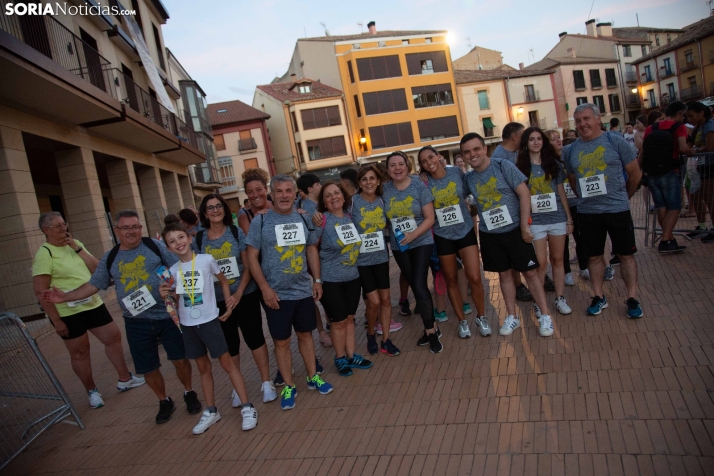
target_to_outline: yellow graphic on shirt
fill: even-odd
[[[399,201],[395,197],[391,197],[388,209],[387,216],[390,219],[397,217],[407,217],[414,216],[412,209],[412,204],[414,200],[414,197],[409,196],[403,200]]]
[[[360,208],[360,214],[363,220],[358,224],[364,231],[365,234],[375,232],[384,229],[386,221],[384,217],[384,212],[381,207],[377,206],[373,211],[367,211],[364,206]]]
[[[434,204],[436,209],[445,208],[443,207],[459,205],[460,201],[457,194],[457,188],[455,182],[450,182],[446,187],[439,190],[434,186],[430,188],[435,199]]]
[[[281,262],[288,261],[289,267],[284,268],[282,272],[286,274],[300,274],[304,268],[304,258],[303,253],[305,249],[305,245],[292,245],[283,247],[276,245],[275,249],[281,254],[280,259]]]
[[[360,247],[360,243],[354,243],[344,246],[341,240],[338,239],[338,243],[342,248],[341,255],[345,255],[343,261],[341,261],[341,264],[347,266],[354,266],[356,262],[359,255]]]
[[[211,247],[210,245],[206,245],[205,248],[206,253],[210,254],[216,260],[225,259],[229,258],[234,257],[232,250],[232,243],[226,241],[220,248],[216,247]],[[228,280],[230,284],[234,284],[237,278],[233,278]]]
[[[479,203],[482,212],[490,209],[499,204],[502,198],[502,194],[497,190],[497,180],[495,176],[493,176],[484,184],[476,183],[476,197]]]
[[[606,150],[604,146],[599,146],[591,153],[579,153],[579,165],[577,169],[580,176],[583,177],[588,177],[600,174],[606,170],[607,166],[604,160],[604,155]]]
[[[555,193],[552,187],[553,180],[547,180],[545,174],[538,177],[531,176],[528,183],[530,190],[530,194],[533,196],[543,194]]]
[[[133,262],[127,262],[121,261],[118,263],[119,279],[123,286],[126,294],[133,290],[141,288],[141,282],[146,282],[150,277],[145,268],[145,264],[146,258],[143,256],[138,256]],[[147,289],[151,292],[151,287],[147,285]]]

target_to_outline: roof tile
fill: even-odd
[[[271,116],[238,100],[231,101],[209,104],[208,103],[207,110],[209,120],[212,126],[216,126],[267,119]],[[217,112],[224,110],[224,112]]]
[[[330,86],[323,84],[318,81],[313,81],[307,78],[302,78],[296,81],[281,83],[275,83],[257,86],[257,88],[263,91],[267,94],[281,101],[289,100],[292,102],[297,102],[328,98],[341,97],[343,93],[339,90]],[[300,93],[295,86],[299,83],[307,82],[311,83],[311,93]]]

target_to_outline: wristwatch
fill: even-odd
[[[84,248],[80,247],[76,250],[74,251],[78,254],[82,251],[84,250],[82,249]]]
[[[314,282],[318,284],[323,284],[323,283],[322,279],[317,278],[313,280],[315,281]]]

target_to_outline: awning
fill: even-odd
[[[483,124],[484,128],[494,128],[495,126],[492,121],[491,118],[484,118],[483,120]]]

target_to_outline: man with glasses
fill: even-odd
[[[142,228],[137,211],[123,210],[116,215],[115,229],[120,244],[103,255],[89,281],[71,292],[65,292],[56,287],[42,293],[43,300],[57,304],[87,299],[102,289],[107,289],[113,279],[118,300],[125,322],[126,336],[137,374],[142,374],[160,401],[159,412],[156,417],[156,424],[166,423],[175,409],[174,402],[166,393],[164,380],[160,370],[161,364],[157,347],[160,341],[179,378],[185,389],[184,398],[189,414],[199,413],[202,407],[192,386],[191,377],[191,366],[185,355],[182,335],[168,313],[159,291],[161,281],[156,271],[161,266],[170,267],[178,260],[160,241],[142,237]]]
[[[44,303],[43,308],[56,332],[63,340],[69,352],[73,370],[86,389],[91,408],[100,408],[105,404],[93,378],[90,354],[90,345],[87,331],[91,332],[105,347],[106,354],[118,374],[117,390],[124,391],[145,384],[144,378],[134,376],[129,372],[123,353],[121,333],[100,297],[96,294],[85,299],[59,304]],[[82,243],[72,237],[64,220],[59,212],[49,212],[41,215],[39,219],[39,228],[45,234],[46,242],[38,250],[33,261],[33,289],[36,296],[41,299],[42,292],[53,286],[67,290],[74,289],[88,282],[99,261],[87,251]]]

